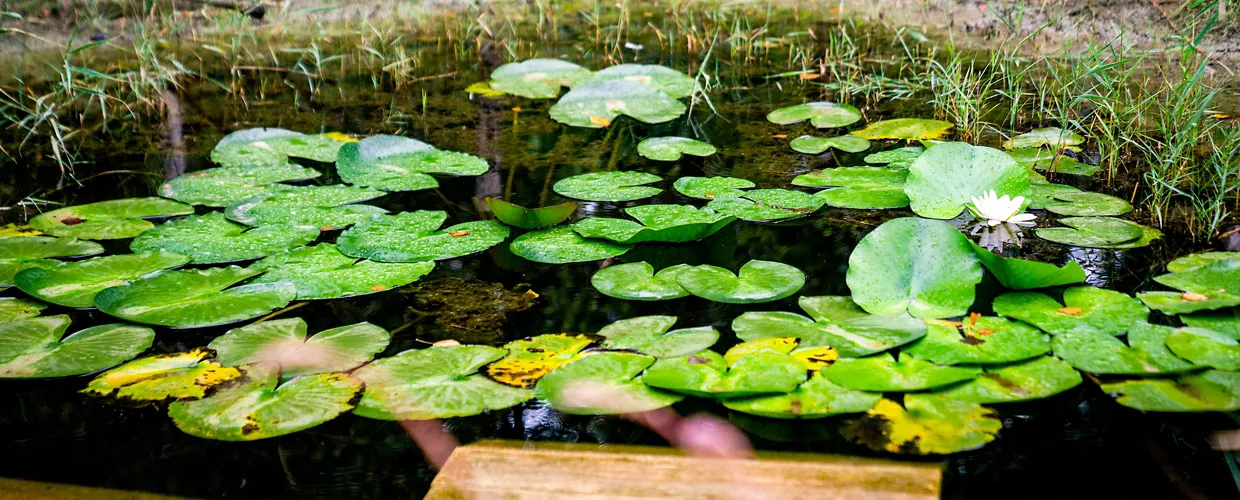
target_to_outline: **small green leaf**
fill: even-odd
[[[743,189],[753,188],[757,185],[750,180],[730,177],[681,177],[675,181],[674,188],[683,195],[693,198],[711,200],[715,199],[738,198],[744,195]]]
[[[826,296],[822,297],[800,297],[799,304],[813,319],[782,311],[758,312],[747,312],[733,320],[732,327],[738,338],[749,342],[764,338],[799,338],[801,347],[829,346],[837,351],[840,357],[859,357],[877,353],[915,341],[926,335],[927,327],[923,321],[904,315],[882,316],[869,314],[860,308],[847,296]]]
[[[764,350],[743,356],[729,366],[721,355],[707,349],[694,354],[672,358],[659,359],[643,373],[642,380],[648,386],[702,397],[721,398],[741,397],[767,393],[787,393],[796,389],[806,378],[806,371],[803,365],[790,355],[769,350]]]
[[[621,255],[630,250],[632,246],[597,240],[589,240],[581,236],[570,226],[560,226],[526,233],[513,240],[510,246],[512,253],[525,259],[540,263],[559,264],[600,260]]]
[[[576,212],[578,204],[572,201],[555,205],[538,208],[527,208],[495,198],[486,197],[485,201],[498,220],[508,225],[525,229],[535,229],[553,226],[569,218]]]
[[[870,141],[854,135],[845,135],[828,138],[823,138],[804,135],[794,139],[789,143],[792,150],[807,154],[820,154],[832,148],[849,153],[860,153],[870,148]]]
[[[702,157],[709,156],[716,153],[716,148],[708,143],[683,137],[654,137],[642,140],[637,147],[638,154],[649,159],[659,161],[677,161],[685,154]]]
[[[804,273],[792,266],[776,262],[757,260],[751,260],[742,266],[736,274],[726,269],[710,265],[692,266],[677,273],[676,278],[681,287],[693,295],[717,302],[741,304],[768,302],[785,298],[794,294],[804,286],[805,280]]]
[[[655,362],[655,358],[636,354],[620,352],[601,352],[582,357],[559,368],[540,379],[535,388],[535,392],[539,400],[564,413],[591,415],[637,413],[666,407],[682,400],[683,396],[649,387],[641,381],[640,374]]]
[[[711,347],[718,341],[719,333],[710,326],[670,330],[677,320],[675,316],[641,316],[616,321],[603,328],[596,334],[604,339],[602,346],[609,349],[630,350],[656,358],[668,358],[688,355]]]
[[[597,172],[578,175],[559,180],[553,186],[553,190],[560,195],[570,198],[589,201],[630,201],[650,197],[660,193],[662,189],[643,185],[661,181],[659,176],[642,172]]]
[[[676,281],[677,273],[691,266],[682,264],[663,269],[656,273],[651,265],[645,262],[636,262],[609,266],[599,270],[591,278],[592,286],[606,296],[627,300],[657,301],[685,297],[689,295]]]
[[[688,205],[673,205],[655,204],[627,208],[624,212],[638,221],[636,222],[624,219],[592,217],[581,220],[572,226],[577,233],[587,238],[607,239],[622,244],[633,244],[645,242],[664,242],[679,243],[699,240],[710,236],[734,221],[734,217],[719,214],[708,208],[699,209]]]
[[[828,102],[811,102],[772,110],[767,116],[768,121],[781,125],[788,125],[809,120],[814,127],[821,128],[835,128],[847,126],[861,120],[862,116],[858,109],[849,105],[844,105]]]

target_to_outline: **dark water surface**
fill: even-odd
[[[359,72],[326,73],[313,96],[302,78],[279,75],[247,78],[245,100],[206,82],[193,81],[178,94],[186,146],[185,172],[210,167],[208,152],[230,130],[272,125],[307,132],[403,135],[486,158],[494,169],[477,178],[442,178],[440,190],[391,194],[368,203],[393,211],[447,210],[450,224],[479,218],[480,198],[497,195],[529,207],[566,201],[548,189],[558,179],[591,171],[638,170],[662,175],[664,194],[638,203],[695,203],[670,189],[677,176],[726,175],[751,179],[763,187],[787,187],[794,176],[817,168],[861,164],[862,155],[810,156],[790,151],[787,140],[812,130],[808,125],[776,126],[763,119],[776,106],[837,98],[810,83],[763,78],[788,68],[715,66],[724,87],[710,94],[718,115],[699,102],[691,114],[662,125],[645,125],[625,118],[602,130],[563,127],[546,116],[552,100],[472,97],[460,90],[503,61],[494,48],[459,60],[448,47],[418,49],[426,75],[452,74],[393,88]],[[420,498],[434,475],[400,425],[345,415],[321,427],[247,444],[194,439],[178,431],[160,408],[119,406],[78,395],[88,377],[64,380],[0,383],[0,476],[140,490],[197,497],[296,498]],[[995,406],[1005,425],[997,440],[982,449],[946,457],[946,498],[1229,498],[1238,494],[1222,456],[1208,448],[1203,436],[1230,423],[1224,415],[1147,415],[1119,406],[1088,380],[1078,388],[1039,402]],[[365,320],[398,332],[382,357],[446,338],[493,344],[546,332],[593,332],[616,319],[663,313],[680,317],[678,327],[712,325],[723,333],[720,348],[735,341],[728,324],[747,310],[798,310],[795,299],[747,306],[723,305],[695,298],[652,303],[625,302],[600,295],[587,282],[603,262],[547,266],[517,258],[502,245],[485,253],[439,263],[434,272],[412,287],[359,298],[314,302],[282,315],[305,318],[312,332]],[[802,295],[844,295],[847,257],[859,239],[884,220],[912,214],[905,211],[868,212],[830,209],[780,226],[737,222],[704,242],[678,245],[642,245],[616,261],[647,261],[659,268],[680,263],[709,264],[735,269],[752,258],[793,264],[808,275]],[[183,171],[167,142],[167,126],[117,126],[84,149],[75,175],[85,183],[64,182],[49,157],[7,164],[0,175],[0,204],[9,205],[28,195],[69,204],[151,195],[162,181]],[[533,403],[446,423],[463,443],[483,438],[665,444],[657,436],[619,418],[566,416]],[[1091,284],[1131,292],[1149,287],[1148,278],[1169,259],[1198,249],[1172,233],[1151,248],[1125,251],[1068,248],[1031,239],[1017,255],[1055,263],[1078,260],[1087,271]],[[675,408],[683,414],[702,411],[720,414],[747,430],[758,448],[890,457],[842,440],[835,431],[842,417],[793,424],[732,413],[709,401],[691,398]],[[720,147],[717,156],[656,163],[636,155],[635,146],[642,138],[667,135],[698,137]],[[507,311],[503,302],[462,312],[433,304],[438,293],[495,300],[497,287],[540,294],[532,309]],[[159,329],[153,352],[173,352],[204,345],[227,327],[185,331]],[[918,100],[878,103],[857,102],[868,120],[932,115],[932,110]],[[660,54],[654,42],[628,62],[659,63],[687,70],[690,56]],[[68,311],[52,306],[44,314],[73,314],[73,330],[112,320],[95,311]],[[576,216],[621,216],[622,204],[584,202]],[[1098,186],[1092,180],[1059,179],[1086,188],[1128,194],[1132,186]],[[307,183],[337,183],[331,165],[309,164],[326,174]],[[979,288],[978,310],[985,311],[998,288]],[[22,208],[0,212],[0,223],[23,222]],[[603,64],[564,48],[562,53],[590,68]],[[104,243],[110,253],[127,252],[124,241]]]

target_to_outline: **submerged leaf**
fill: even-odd
[[[379,216],[363,222],[343,232],[337,241],[339,251],[346,255],[381,262],[421,262],[456,258],[484,251],[504,241],[509,235],[509,228],[496,221],[475,221],[462,223],[439,229],[447,218],[447,212],[420,210]]]
[[[709,156],[716,153],[716,148],[708,143],[683,137],[653,137],[642,140],[637,147],[638,154],[649,159],[659,161],[677,161],[685,154],[702,157]]]
[[[1045,206],[1046,210],[1060,215],[1093,217],[1098,216],[1111,216],[1122,215],[1132,211],[1132,206],[1126,201],[1120,198],[1100,193],[1080,191],[1059,192],[1051,195],[1059,203],[1050,203]]]
[[[1074,147],[1084,143],[1086,138],[1076,133],[1068,130],[1063,130],[1057,127],[1035,129],[1016,136],[1004,142],[1004,149],[1049,147],[1057,149]]]
[[[300,317],[266,321],[232,329],[211,341],[207,346],[216,351],[218,362],[226,366],[237,366],[255,363],[274,363],[279,368],[282,378],[287,379],[309,374],[349,371],[371,360],[386,348],[391,338],[386,330],[365,322],[324,330],[307,339],[307,325]]]
[[[641,382],[640,374],[655,362],[655,358],[636,354],[620,352],[601,352],[579,358],[555,370],[538,381],[535,391],[539,400],[564,413],[592,415],[635,413],[667,407],[683,399],[681,395],[652,388]]]
[[[621,255],[630,250],[631,246],[604,241],[584,239],[570,226],[560,226],[526,233],[513,240],[510,246],[512,253],[525,259],[540,263],[559,264],[600,260]]]
[[[983,277],[981,266],[967,238],[947,223],[917,218],[900,218],[885,222],[861,240],[850,256],[846,278],[854,302],[872,314],[892,315],[908,313],[915,317],[928,318],[942,318],[964,314],[974,301],[975,287]]]
[[[507,408],[529,400],[534,396],[533,391],[511,387],[496,382],[477,372],[482,366],[505,357],[506,349],[472,345],[458,345],[405,351],[395,356],[373,362],[354,372],[355,377],[365,382],[365,392],[353,413],[363,417],[385,420],[424,420],[477,415],[487,411]]]
[[[210,212],[164,223],[136,237],[129,246],[132,252],[171,252],[188,256],[194,264],[216,264],[258,259],[279,252],[310,243],[319,237],[320,231],[317,227],[276,225],[251,228],[228,221],[221,212]]]
[[[112,324],[93,326],[64,337],[71,320],[66,314],[56,316],[32,318],[0,323],[0,378],[21,379],[63,377],[90,373],[113,367],[136,356],[151,346],[155,335],[150,328],[121,324]]]
[[[925,148],[918,146],[906,146],[893,149],[881,151],[867,155],[863,160],[867,163],[874,164],[885,164],[888,168],[903,169],[907,169],[914,159],[924,152]]]
[[[570,198],[589,201],[630,201],[650,197],[660,193],[662,189],[643,185],[661,181],[659,176],[642,172],[628,171],[630,172],[599,172],[582,174],[559,180],[553,186],[553,190],[560,195]]]
[[[1019,148],[1009,151],[1009,155],[1019,164],[1028,169],[1034,169],[1057,173],[1087,176],[1095,174],[1102,169],[1098,166],[1081,163],[1069,156],[1060,154],[1054,151],[1035,148]]]
[[[228,324],[260,316],[285,306],[296,297],[296,290],[293,284],[286,282],[251,284],[228,288],[260,272],[234,267],[199,270],[165,271],[122,285],[105,289],[96,295],[95,303],[101,312],[133,322],[181,328],[195,328]]]
[[[31,227],[52,236],[95,240],[132,238],[153,227],[152,223],[144,219],[193,214],[193,206],[161,198],[150,197],[119,199],[62,208],[44,213],[29,220]]]

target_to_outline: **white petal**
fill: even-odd
[[[1009,222],[1015,222],[1017,223],[1022,222],[1026,222],[1035,220],[1037,216],[1033,214],[1026,213],[1022,213],[1013,216],[1008,219]]]

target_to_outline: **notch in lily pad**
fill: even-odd
[[[776,109],[767,114],[767,120],[775,124],[786,125],[803,122],[807,120],[816,128],[836,128],[848,126],[861,120],[863,114],[856,108],[850,105],[819,101],[800,104]]]
[[[281,378],[288,379],[311,374],[349,371],[370,361],[388,346],[391,337],[386,330],[372,324],[364,322],[324,330],[307,338],[307,325],[302,318],[287,318],[260,322],[232,329],[211,341],[207,347],[215,351],[217,361],[226,366],[239,366],[257,363],[273,363],[279,367]]]
[[[1056,266],[1052,264],[1016,258],[1001,257],[974,243],[972,247],[979,260],[1004,287],[1016,290],[1025,290],[1083,283],[1087,277],[1077,261],[1071,260],[1062,266]]]
[[[652,86],[625,79],[614,79],[588,82],[575,86],[550,108],[549,115],[556,121],[573,127],[601,128],[609,126],[614,120],[623,115],[648,124],[656,124],[670,121],[684,114],[688,108],[674,97]]]
[[[633,351],[656,358],[667,358],[685,356],[712,347],[718,340],[719,334],[713,327],[707,326],[670,330],[678,318],[674,316],[641,316],[616,321],[600,329],[597,335],[603,338],[602,348]]]
[[[525,229],[536,229],[554,226],[566,220],[576,212],[578,204],[571,201],[549,206],[536,208],[528,208],[495,198],[487,197],[484,201],[498,220],[508,225]]]
[[[798,269],[789,265],[772,261],[752,260],[745,263],[735,274],[729,270],[715,266],[707,265],[693,266],[679,271],[676,275],[677,283],[692,295],[716,302],[742,304],[768,302],[782,299],[793,295],[805,285],[805,274]]]
[[[583,237],[609,240],[623,244],[633,244],[645,242],[659,242],[680,243],[700,240],[710,236],[722,229],[735,220],[735,217],[717,213],[709,208],[699,208],[688,205],[654,204],[627,208],[623,211],[637,221],[615,218],[591,217],[579,221],[572,226],[574,230]]]
[[[1168,337],[1175,332],[1172,328],[1139,321],[1129,326],[1126,344],[1118,338],[1098,331],[1079,331],[1053,336],[1052,349],[1056,356],[1070,364],[1076,369],[1091,373],[1107,375],[1129,375],[1146,376],[1185,372],[1198,368],[1191,363],[1182,359],[1169,349],[1167,343]]]
[[[872,314],[891,315],[909,314],[921,318],[942,318],[962,315],[967,312],[975,297],[975,287],[983,278],[980,262],[973,251],[970,240],[946,222],[917,218],[900,218],[885,222],[863,238],[850,255],[846,281],[855,303]]]
[[[66,314],[55,316],[30,318],[0,323],[0,338],[4,338],[4,347],[0,351],[0,379],[30,379],[64,377],[91,373],[110,368],[133,358],[151,346],[155,335],[150,328],[121,324],[98,325],[78,331],[68,336],[64,335],[70,325],[70,318]]]
[[[746,179],[718,176],[720,177],[681,177],[674,182],[675,190],[688,197],[699,199],[712,200],[718,198],[741,198],[744,194],[743,190],[756,187],[755,183]]]
[[[588,201],[606,201],[610,202],[631,201],[650,197],[660,193],[662,189],[645,185],[660,181],[660,177],[649,173],[629,171],[630,172],[598,172],[582,174],[559,180],[552,187],[556,193],[569,198]]]
[[[191,214],[195,211],[192,206],[161,198],[150,197],[146,198],[130,198],[105,201],[62,208],[46,212],[29,220],[31,227],[46,234],[53,236],[94,240],[125,239],[134,237],[154,226],[147,218],[160,218]]]
[[[708,143],[684,137],[653,137],[642,140],[637,147],[638,154],[649,159],[659,161],[676,161],[686,154],[693,156],[703,157],[715,154],[717,150],[714,146]]]
[[[474,345],[440,346],[407,351],[369,364],[354,372],[355,377],[365,382],[365,392],[353,413],[363,417],[384,420],[423,420],[470,416],[514,406],[534,397],[533,391],[508,386],[494,381],[478,372],[483,366],[501,359],[509,352],[505,349]]]
[[[707,208],[747,221],[764,222],[775,222],[809,216],[826,204],[826,200],[804,192],[784,189],[754,189],[745,191],[742,198],[716,198],[707,204]]]
[[[382,135],[368,137],[355,144],[348,144],[340,149],[337,159],[337,172],[343,182],[356,186],[373,188],[388,191],[412,191],[438,188],[439,182],[429,174],[456,176],[475,176],[484,174],[491,168],[484,159],[470,154],[438,149],[431,145],[414,139],[399,136]]]
[[[296,297],[296,288],[292,283],[284,282],[252,284],[232,286],[260,273],[233,266],[200,270],[181,270],[163,271],[126,284],[105,289],[95,296],[95,304],[101,312],[132,322],[179,328],[195,328],[228,324],[254,318],[285,306]]]
[[[418,211],[379,216],[363,222],[343,232],[337,240],[337,246],[340,252],[349,256],[368,259],[373,261],[403,263],[451,259],[484,251],[504,241],[510,234],[508,227],[494,220],[464,222],[440,229],[447,218],[447,212],[420,210]]]
[[[847,296],[800,297],[799,305],[812,319],[794,313],[779,311],[757,312],[746,312],[732,321],[732,329],[741,340],[750,341],[766,338],[778,338],[795,337],[800,339],[800,345],[804,347],[830,346],[842,357],[857,357],[866,356],[911,343],[926,335],[927,329],[925,322],[905,315],[871,315],[860,308]]]

